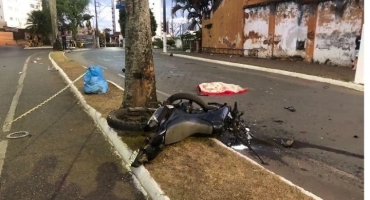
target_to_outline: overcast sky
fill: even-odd
[[[99,29],[101,30],[105,28],[109,28],[112,29],[112,16],[111,9],[112,5],[111,4],[111,0],[96,0],[100,5],[101,6],[97,7],[98,17],[98,21]],[[171,18],[171,12],[172,0],[166,0],[166,18],[169,19]],[[95,16],[94,4],[94,0],[90,0],[89,9],[90,13]],[[174,23],[179,22],[181,21],[183,24],[184,20],[182,17],[180,12],[179,12],[174,20]],[[121,28],[117,27],[117,31],[121,30],[119,29]],[[157,22],[158,25],[161,22]],[[95,19],[94,21],[93,25],[94,23],[95,25]],[[163,0],[159,0],[157,1],[161,1]]]

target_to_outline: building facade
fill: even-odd
[[[149,7],[152,11],[157,24],[156,37],[162,37],[163,33],[163,24],[162,26],[163,20],[163,0],[149,0]]]
[[[361,31],[364,21],[364,0],[302,0],[298,1],[294,0],[215,0],[216,6],[212,13],[208,17],[204,16],[202,36],[202,45],[203,49],[209,49],[214,52],[217,49],[239,49],[246,56],[251,56],[265,58],[280,57],[292,57],[301,59],[309,62],[313,62],[331,64],[342,66],[350,66],[354,58],[355,50],[355,38]]]
[[[3,25],[4,26],[18,28],[19,28],[23,29],[27,27],[27,23],[28,15],[31,11],[36,10],[42,10],[41,0],[0,0],[0,27],[2,23]]]
[[[149,7],[152,11],[156,21],[157,25],[156,36],[161,37],[162,35],[162,25],[161,27],[162,20],[163,16],[162,18],[163,13],[162,2],[164,0],[149,0]],[[120,32],[120,26],[118,21],[119,19],[119,9],[116,8],[118,1],[123,1],[121,0],[112,0],[112,17],[113,33],[118,32]]]

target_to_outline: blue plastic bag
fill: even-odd
[[[84,76],[84,92],[88,94],[93,94],[106,93],[108,90],[108,84],[106,80],[103,75],[103,71],[101,66],[89,66],[91,67],[87,68],[86,73]]]

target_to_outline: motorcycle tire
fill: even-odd
[[[167,102],[171,103],[171,105],[174,101],[182,99],[188,100],[194,102],[200,106],[205,112],[209,110],[209,105],[206,103],[199,97],[192,94],[186,93],[177,93],[175,94],[174,94],[169,97],[168,96]]]
[[[145,125],[146,127],[147,122],[151,116],[148,112],[130,112],[133,113],[137,113],[137,115],[143,115],[143,116],[146,120],[135,122],[126,121],[122,119],[128,112],[127,109],[120,108],[120,109],[115,110],[111,111],[107,117],[107,122],[109,126],[115,129],[129,131],[144,131]]]

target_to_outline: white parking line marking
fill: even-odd
[[[0,142],[0,176],[1,178],[1,174],[5,158],[5,155],[8,144],[8,141],[6,140],[4,140]]]
[[[167,97],[172,96],[168,94],[158,90],[156,90],[157,92]]]
[[[156,89],[157,92],[167,97],[172,96],[164,92],[157,90]],[[121,74],[117,74],[120,76],[124,78],[125,78],[125,76]]]
[[[35,53],[27,58],[24,64],[22,72],[19,79],[18,84],[17,90],[14,96],[9,109],[8,113],[4,122],[4,124],[7,124],[11,122],[14,118],[15,112],[19,99],[20,96],[23,89],[23,83],[26,76],[26,72],[30,58],[34,55],[36,55]],[[10,131],[11,127],[12,124],[6,125],[8,126],[3,127],[3,132],[7,132]]]

